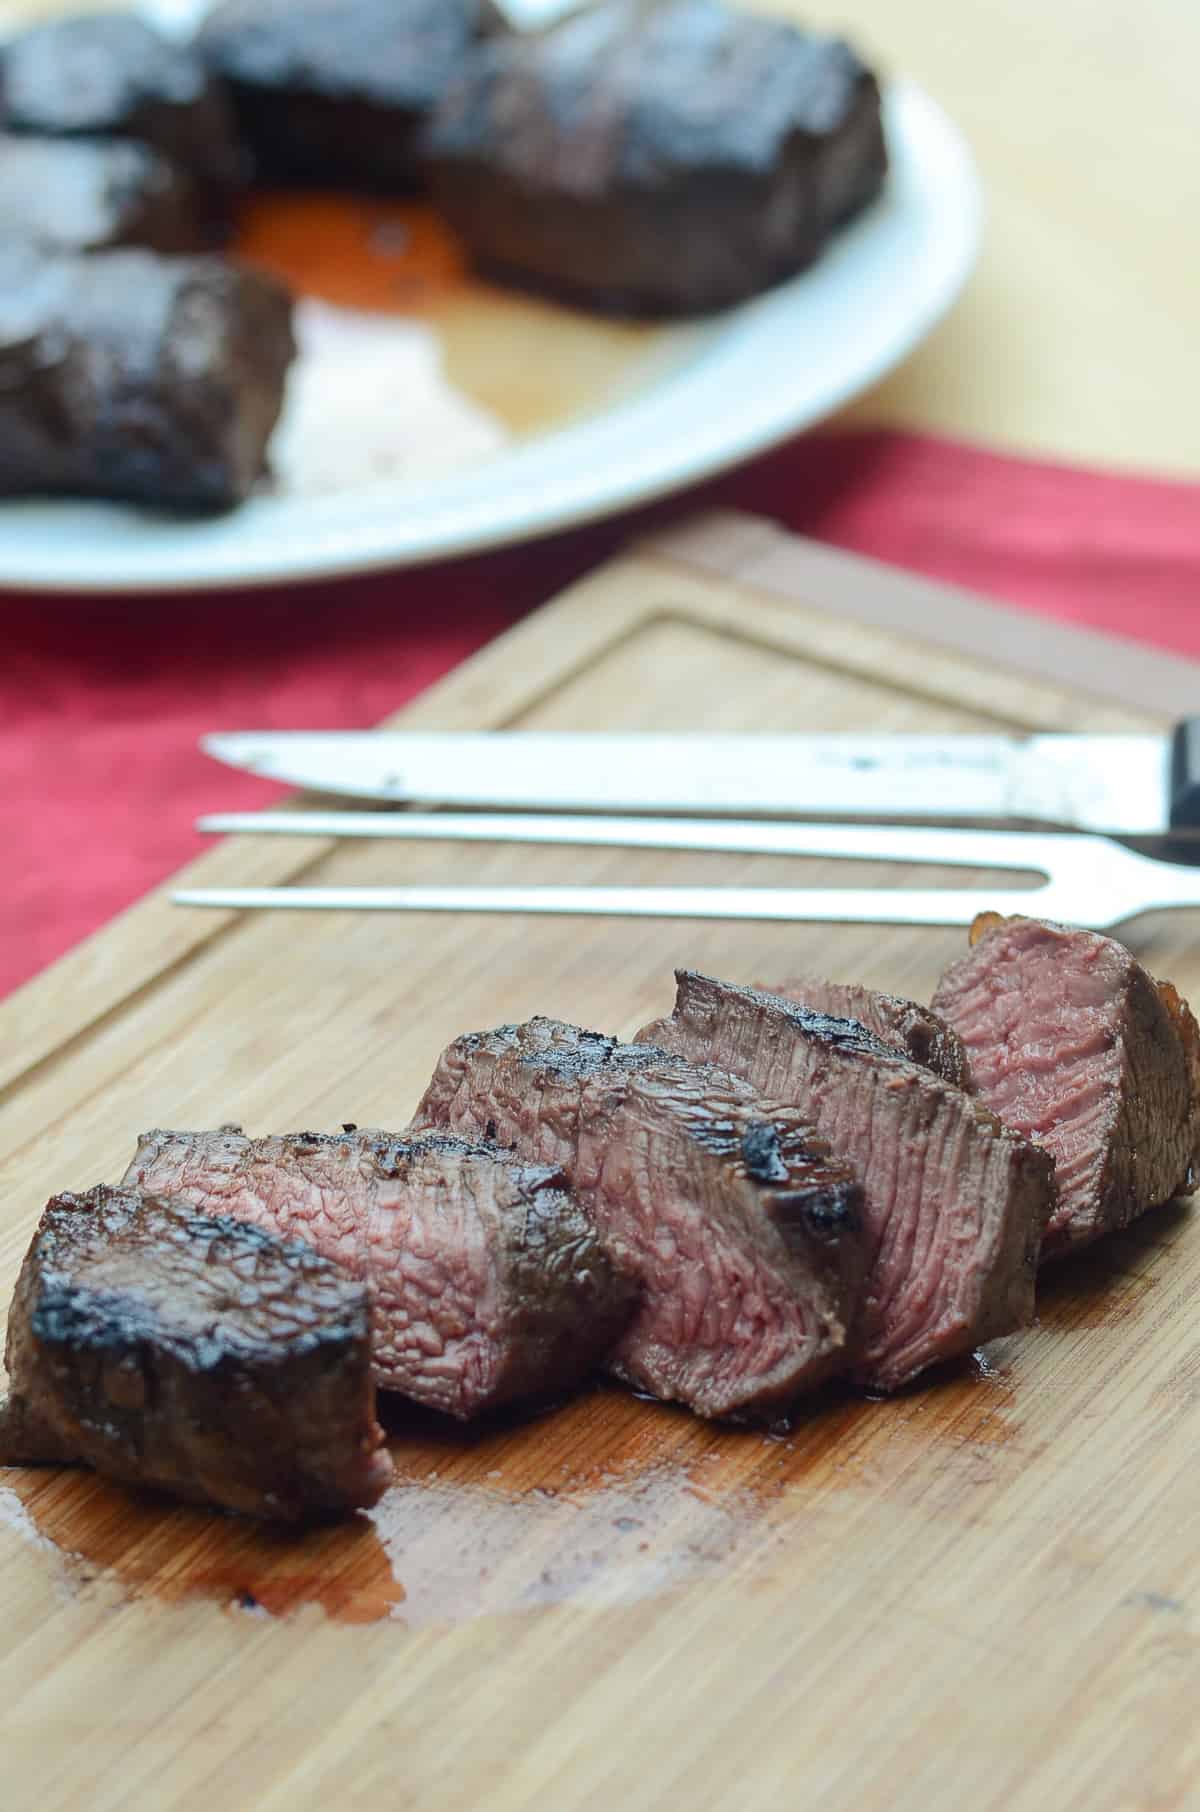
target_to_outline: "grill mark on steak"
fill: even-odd
[[[788,1182],[788,1173],[782,1157],[777,1129],[768,1122],[748,1123],[742,1134],[742,1153],[748,1175],[761,1183]]]
[[[125,1182],[171,1197],[182,1196],[290,1237],[301,1237],[372,1285],[375,1298],[374,1366],[377,1385],[464,1420],[505,1403],[559,1393],[596,1369],[623,1330],[632,1310],[635,1288],[612,1261],[559,1168],[522,1162],[490,1145],[435,1133],[414,1137],[357,1129],[333,1135],[311,1132],[251,1140],[237,1129],[217,1134],[156,1132],[143,1135]]]
[[[1057,1257],[1127,1224],[1147,1209],[1195,1188],[1200,1128],[1200,1035],[1190,1011],[1170,984],[1158,984],[1117,940],[1046,922],[990,914],[975,923],[972,950],[942,976],[933,1004],[954,1025],[966,1044],[980,1095],[1007,1123],[1042,1145],[1055,1160],[1057,1202],[1044,1240],[1043,1258]]]
[[[371,1505],[390,1482],[391,1468],[375,1418],[370,1369],[370,1302],[363,1287],[305,1245],[281,1241],[257,1229],[128,1190],[98,1188],[83,1196],[59,1195],[48,1204],[22,1266],[10,1312],[6,1356],[11,1392],[0,1426],[0,1463],[17,1465],[78,1461],[115,1480],[265,1517],[294,1521]]]
[[[797,1003],[830,1016],[856,1021],[881,1041],[953,1085],[971,1092],[972,1086],[966,1048],[953,1028],[929,1008],[911,1000],[851,983],[838,983],[807,975],[790,978],[781,983],[754,983],[757,989]]]
[[[928,1070],[909,1061],[863,1026],[767,993],[680,971],[674,1015],[646,1027],[638,1037],[692,1059],[709,1061],[746,1078],[767,1095],[792,1102],[812,1119],[834,1150],[854,1162],[863,1181],[867,1245],[861,1376],[873,1388],[896,1389],[929,1366],[1031,1321],[1037,1253],[1051,1203],[1050,1166],[1043,1152],[1009,1131],[984,1107]]]
[[[735,1078],[643,1046],[630,1046],[553,1020],[536,1020],[458,1039],[445,1050],[413,1124],[475,1134],[486,1125],[528,1159],[561,1166],[607,1242],[632,1266],[643,1290],[638,1309],[612,1360],[615,1372],[641,1389],[712,1416],[768,1412],[816,1385],[844,1364],[847,1330],[856,1307],[861,1271],[860,1188],[850,1166],[834,1158],[802,1115],[765,1098]]]

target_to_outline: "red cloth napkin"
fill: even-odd
[[[655,510],[525,548],[419,571],[281,592],[105,601],[0,596],[4,657],[0,674],[0,824],[8,879],[0,898],[0,996],[170,874],[200,847],[191,823],[204,810],[254,808],[277,796],[278,789],[217,767],[197,752],[197,737],[215,728],[366,727],[377,722],[495,634],[656,519],[722,503],[770,515],[801,532],[957,583],[1019,606],[1200,656],[1200,487],[1075,470],[906,434],[871,433],[806,437],[713,486]]]

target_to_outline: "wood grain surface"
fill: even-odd
[[[1195,221],[1200,202],[1193,72],[1200,63],[1200,6],[1186,0],[997,0],[754,0],[754,6],[847,32],[871,60],[922,83],[964,131],[980,164],[988,219],[981,265],[961,302],[923,348],[850,411],[847,420],[960,434],[1013,450],[1190,476],[1200,475],[1200,363],[1194,352],[1195,299],[1200,273]],[[0,24],[30,16],[111,6],[113,0],[3,0]],[[538,368],[554,372],[556,336],[538,316]],[[476,332],[463,334],[464,380],[476,370]],[[529,337],[521,315],[511,330],[514,347]],[[572,359],[581,355],[579,334],[567,329]],[[587,350],[602,365],[608,348]]]
[[[865,1402],[835,1391],[777,1431],[720,1429],[603,1387],[539,1417],[464,1433],[390,1406],[397,1484],[374,1514],[300,1538],[132,1497],[83,1473],[0,1471],[0,1803],[7,1812],[300,1812],[309,1808],[469,1811],[834,1808],[843,1812],[1157,1812],[1197,1804],[1200,1443],[1200,1241],[1188,1207],[1167,1208],[1045,1282],[1038,1326],[892,1402]],[[43,1201],[53,1191],[117,1177],[143,1125],[243,1122],[253,1130],[405,1121],[443,1043],[456,1032],[542,1011],[627,1033],[668,1003],[678,961],[740,978],[813,968],[926,997],[961,936],[942,930],[185,913],[157,894],[0,1008],[0,1291],[6,1297]],[[431,727],[1016,728],[1152,724],[1156,715],[1004,670],[1005,618],[998,617],[993,655],[955,651],[950,618],[923,643],[905,629],[909,602],[863,565],[838,610],[823,612],[821,567],[767,526],[728,517],[648,544],[601,571],[468,663],[404,718]],[[830,876],[833,865],[715,856],[240,842],[214,848],[188,879],[313,876],[347,883],[406,879],[777,880]],[[1153,969],[1200,994],[1195,918],[1144,920],[1130,941]],[[981,905],[1001,897],[981,875]]]

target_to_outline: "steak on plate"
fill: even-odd
[[[1010,1131],[973,1098],[877,1039],[857,1022],[824,1014],[787,999],[680,971],[674,1014],[645,1028],[640,1037],[696,1061],[709,1061],[747,1079],[766,1094],[795,1104],[862,1177],[868,1242],[861,1376],[874,1389],[897,1389],[925,1368],[1027,1324],[1032,1319],[1037,1258],[1052,1199],[1051,1167],[1041,1149]]]
[[[343,185],[382,191],[411,189],[419,179],[417,133],[447,87],[480,24],[479,0],[221,0],[204,20],[197,41],[200,52],[230,86],[240,127],[250,146],[259,180],[284,184]]]
[[[971,1089],[969,1065],[963,1042],[945,1020],[920,1003],[852,983],[839,983],[812,976],[799,976],[777,984],[759,983],[755,987],[829,1016],[854,1020],[885,1044],[959,1088]]]
[[[1169,984],[1157,984],[1122,944],[1107,936],[1039,921],[988,914],[975,921],[972,950],[945,973],[934,996],[934,1008],[955,1027],[967,1047],[979,1096],[1012,1127],[1042,1145],[1055,1160],[1057,1203],[1044,1240],[1043,1257],[1056,1257],[1126,1224],[1151,1207],[1195,1189],[1200,1137],[1200,1032],[1188,1008]]]
[[[200,1216],[190,1205],[102,1187],[81,1196],[64,1194],[49,1202],[23,1263],[10,1312],[6,1356],[11,1391],[0,1426],[0,1464],[81,1463],[125,1484],[156,1488],[181,1498],[290,1522],[371,1505],[386,1490],[392,1471],[375,1418],[370,1366],[370,1304],[364,1287],[300,1242],[287,1243],[230,1219]]]
[[[191,175],[215,206],[224,203],[246,175],[227,95],[190,45],[161,33],[132,10],[73,15],[32,26],[13,37],[0,52],[0,120],[7,131],[44,137],[123,138],[144,141]]]
[[[640,1306],[612,1358],[616,1373],[640,1389],[712,1416],[765,1412],[787,1403],[843,1366],[861,1277],[860,1188],[849,1165],[833,1157],[802,1114],[769,1100],[732,1076],[551,1020],[458,1038],[443,1054],[414,1123],[496,1138],[529,1160],[561,1166],[618,1261],[630,1268],[641,1284]]]
[[[294,354],[290,297],[273,279],[215,257],[161,258],[147,250],[117,250],[84,256],[44,255],[28,245],[0,248],[0,494],[62,493],[120,498],[197,511],[227,509],[245,498],[265,469],[267,445],[282,405],[286,372]]]
[[[590,307],[634,315],[691,314],[733,304],[800,270],[816,258],[834,229],[876,197],[887,165],[876,80],[846,44],[708,0],[618,0],[579,12],[545,33],[488,34],[474,45],[425,134],[436,201],[484,271],[556,292]]]
[[[162,252],[185,252],[203,248],[207,235],[199,220],[193,186],[184,173],[147,146],[133,142],[52,140],[0,134],[0,240],[27,239],[51,250],[86,252],[127,245],[143,245]]]
[[[377,1385],[462,1419],[515,1400],[560,1393],[598,1367],[623,1330],[633,1308],[634,1287],[613,1265],[589,1219],[554,1166],[525,1163],[488,1145],[440,1135],[405,1137],[358,1129],[333,1136],[311,1133],[252,1139],[233,1129],[215,1133],[145,1133],[124,1182],[163,1196],[184,1196],[209,1211],[247,1220],[287,1238],[301,1238],[371,1284],[374,1300],[374,1371]]]

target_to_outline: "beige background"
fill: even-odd
[[[846,29],[882,67],[914,77],[942,102],[971,140],[982,170],[989,205],[985,249],[979,270],[957,310],[919,353],[852,411],[849,419],[933,428],[1006,447],[1147,470],[1200,476],[1200,363],[1196,348],[1200,303],[1200,118],[1194,81],[1200,64],[1200,4],[1195,0],[841,0],[755,0],[756,6]],[[0,20],[29,11],[79,10],[78,0],[0,0]]]
[[[982,170],[988,213],[983,261],[959,307],[921,351],[852,412],[856,419],[933,427],[1011,447],[1130,467],[1200,476],[1200,119],[1194,77],[1200,62],[1200,5],[1191,0],[844,0],[756,0],[763,7],[846,27],[869,55],[921,82],[944,105],[969,137]]]

